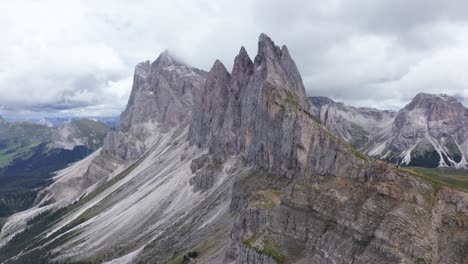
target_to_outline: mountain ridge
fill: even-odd
[[[146,63],[136,72],[130,99],[119,130],[109,134],[102,150],[63,173],[53,186],[57,192],[83,182],[73,193],[65,193],[68,204],[49,198],[55,194],[46,189],[36,207],[16,215],[7,221],[0,235],[0,260],[9,263],[33,263],[39,259],[67,262],[138,263],[243,263],[265,264],[280,263],[461,263],[466,257],[468,214],[468,194],[429,182],[386,163],[358,153],[323,127],[311,113],[300,74],[286,47],[279,48],[266,34],[259,36],[258,52],[253,61],[242,47],[236,57],[232,72],[228,72],[219,60],[206,75],[178,68]],[[191,109],[188,113],[179,109]]]

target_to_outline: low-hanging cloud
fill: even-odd
[[[52,115],[118,115],[125,106],[130,92],[134,65],[141,61],[154,60],[161,51],[168,49],[193,66],[208,70],[216,59],[221,59],[229,69],[240,46],[244,45],[253,57],[256,52],[256,40],[261,32],[267,33],[279,44],[287,44],[301,72],[308,94],[328,96],[352,105],[396,109],[403,106],[418,92],[445,93],[463,100],[468,97],[468,80],[463,72],[468,66],[468,17],[464,11],[468,9],[468,2],[451,0],[445,1],[434,0],[396,1],[373,0],[291,1],[252,0],[228,1],[169,1],[77,0],[63,1],[55,0],[33,1],[18,0],[0,2],[2,38],[0,45],[0,114],[37,116]]]

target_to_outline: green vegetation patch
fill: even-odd
[[[271,83],[267,81],[263,83],[263,87],[267,89],[275,89],[275,86]]]
[[[300,107],[300,105],[297,100],[297,95],[293,93],[290,91],[286,91],[287,95],[286,97],[286,101],[287,103],[296,107]]]
[[[286,177],[281,177],[271,172],[265,167],[261,167],[258,169],[251,169],[247,174],[241,175],[240,179],[240,183],[244,185],[253,186],[257,186],[262,185],[263,188],[266,188],[268,186],[277,186],[274,188],[278,188],[278,186],[285,186],[290,183],[290,179],[284,178]]]
[[[259,190],[251,194],[250,199],[250,206],[257,208],[266,209],[271,209],[279,207],[281,203],[280,194],[280,190],[267,189],[265,190]]]
[[[38,146],[41,143],[37,142],[32,144],[22,145],[27,143],[14,143],[11,145],[9,145],[4,148],[0,150],[0,168],[5,167],[9,165],[17,158],[26,159],[32,155],[33,153],[34,148]]]
[[[72,120],[72,121],[79,129],[82,136],[95,135],[99,137],[103,137],[105,136],[107,132],[111,130],[108,126],[103,123],[89,119],[74,119],[76,120]]]
[[[254,250],[259,254],[261,254],[272,258],[276,263],[281,264],[285,263],[286,259],[285,255],[283,254],[281,250],[270,241],[264,241],[264,243],[263,247],[260,247],[256,245],[257,240],[253,237],[250,238],[242,240],[242,244]]]
[[[400,171],[408,173],[418,177],[431,184],[435,191],[441,190],[444,186],[454,188],[468,193],[468,172],[463,170],[459,170],[448,168],[434,168],[412,167],[406,167],[404,168],[399,168]]]
[[[330,132],[322,126],[320,124],[319,127],[321,129],[327,134],[331,137],[335,139],[337,142],[343,146],[355,156],[361,159],[366,161],[368,160],[368,156],[359,151],[351,145],[348,143],[342,140],[335,135]]]
[[[222,170],[223,166],[223,162],[215,159],[208,165],[208,170],[215,172],[218,172]]]
[[[310,192],[312,192],[316,194],[320,194],[321,192],[322,191],[318,188],[310,185],[302,184],[297,184],[296,186],[301,188]]]

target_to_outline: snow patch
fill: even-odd
[[[377,144],[367,152],[368,155],[373,156],[382,155],[382,153],[385,149],[386,147],[387,141],[383,141],[383,142]]]
[[[407,164],[405,165],[409,165],[411,161],[411,153],[416,146],[420,143],[421,139],[419,139],[413,146],[403,152],[403,153],[399,156],[403,158],[401,162],[400,161],[400,165]]]

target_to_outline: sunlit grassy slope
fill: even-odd
[[[468,170],[460,170],[449,168],[434,168],[412,167],[406,167],[401,170],[407,170],[412,172],[423,178],[427,179],[437,186],[447,186],[454,187],[461,190],[468,192]]]

